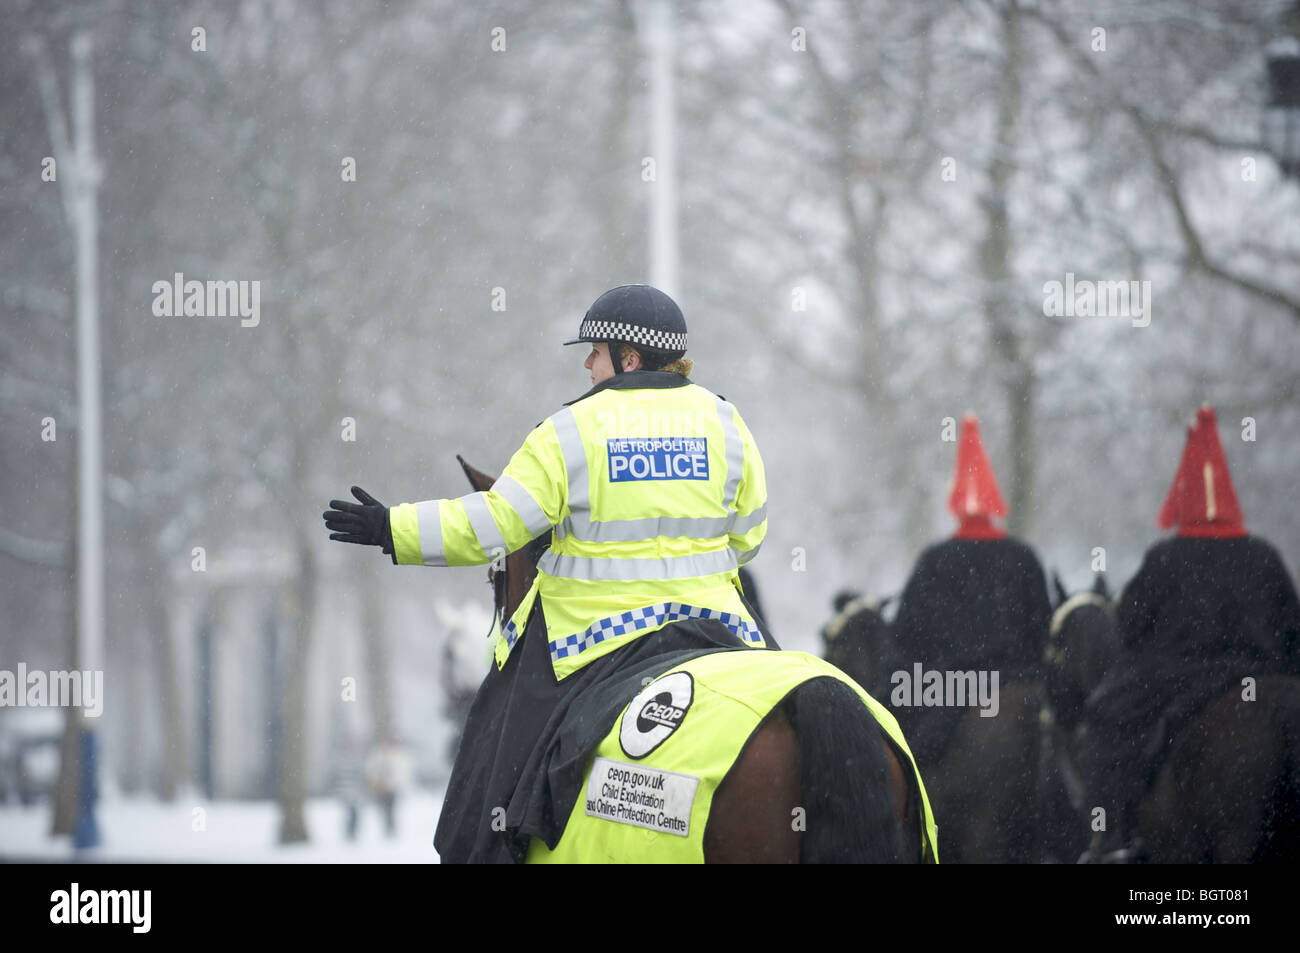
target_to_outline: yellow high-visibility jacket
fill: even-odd
[[[539,562],[537,579],[498,639],[495,659],[503,666],[540,594],[554,672],[559,679],[630,641],[681,619],[717,619],[749,645],[765,646],[757,625],[739,597],[738,567],[756,555],[766,531],[766,493],[762,459],[748,429],[733,405],[673,372],[632,371],[608,379],[534,428],[490,491],[391,507],[390,521],[397,563],[454,566],[484,564],[552,529],[551,547]]]

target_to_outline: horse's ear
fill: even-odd
[[[458,453],[456,457],[472,487],[477,491],[485,491],[491,488],[497,479],[468,464]]]
[[[1059,576],[1059,573],[1053,570],[1053,579],[1058,598],[1058,606],[1064,603],[1068,598],[1067,592]]]
[[[1111,598],[1105,573],[1098,571],[1095,575],[1093,590],[1094,594],[1098,595],[1108,600]]]
[[[835,613],[841,613],[847,605],[860,596],[857,591],[845,589],[839,592],[834,596],[832,605]]]

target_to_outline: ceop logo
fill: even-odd
[[[675,729],[685,715],[685,710],[672,705],[672,698],[669,693],[663,692],[645,704],[638,715],[637,724],[638,731],[645,732],[650,731],[655,724]]]
[[[624,713],[620,729],[620,745],[627,756],[636,759],[644,758],[666,740],[683,723],[693,699],[693,680],[689,672],[675,672],[656,680],[645,687],[632,699]]]

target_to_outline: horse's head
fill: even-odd
[[[871,683],[882,678],[881,663],[886,656],[890,635],[889,623],[883,618],[882,612],[892,599],[875,600],[861,597],[855,593],[845,592],[836,597],[834,604],[837,615],[822,631],[825,659],[847,674],[869,691],[880,689]]]
[[[1057,720],[1069,730],[1082,715],[1084,703],[1119,655],[1120,647],[1114,616],[1114,602],[1110,599],[1104,577],[1099,573],[1092,590],[1068,595],[1059,577],[1054,574],[1058,602],[1052,617],[1045,657],[1048,674],[1048,691]]]
[[[506,624],[531,586],[537,571],[537,562],[547,545],[548,536],[544,534],[512,554],[496,553],[489,567],[488,577],[494,591],[494,610],[502,627]],[[495,478],[469,464],[458,454],[457,459],[475,491],[487,491],[496,482]]]

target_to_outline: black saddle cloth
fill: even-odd
[[[539,601],[522,636],[503,668],[491,667],[470,710],[433,843],[444,863],[519,863],[525,859],[530,838],[537,836],[553,848],[558,841],[583,783],[586,756],[607,733],[618,713],[645,683],[687,659],[710,652],[739,649],[755,652],[718,621],[685,620],[634,640],[557,682],[549,655],[542,607]]]
[[[1168,657],[1128,657],[1111,669],[1087,701],[1087,719],[1095,763],[1114,763],[1129,770],[1145,792],[1163,763],[1176,734],[1214,700],[1235,686],[1241,688],[1243,678],[1289,673],[1282,662],[1237,655],[1205,658]]]

